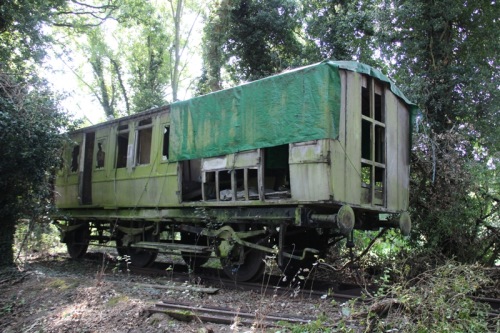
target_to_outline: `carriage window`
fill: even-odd
[[[152,136],[152,118],[146,119],[140,121],[138,125],[137,132],[136,157],[136,165],[142,165],[151,163],[150,162],[151,148]]]
[[[99,169],[100,169],[104,168],[105,164],[105,155],[106,139],[99,139],[97,142],[96,164],[96,168]]]
[[[123,125],[119,127],[120,132],[119,130],[117,137],[117,149],[116,168],[123,168],[127,166],[127,156],[129,136],[128,125]]]
[[[164,161],[168,161],[169,157],[170,136],[170,127],[168,126],[164,126],[163,143],[162,154],[162,158]]]
[[[382,87],[380,83],[373,79],[367,79],[363,85],[362,90],[362,102],[361,139],[362,143],[361,148],[361,161],[362,193],[362,203],[366,204],[381,205],[385,205],[385,165],[386,161],[385,142],[385,108]]]
[[[78,170],[79,161],[80,145],[75,145],[73,148],[72,152],[71,163],[71,172],[77,172]]]

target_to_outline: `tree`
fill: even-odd
[[[413,156],[411,202],[415,218],[415,242],[463,261],[485,260],[491,263],[498,254],[499,241],[498,206],[499,183],[495,180],[494,164],[498,168],[499,130],[498,104],[500,95],[498,88],[498,55],[500,33],[496,27],[500,11],[494,1],[459,2],[451,0],[427,1],[387,1],[380,8],[379,15],[381,27],[379,33],[382,55],[394,67],[393,76],[422,109],[423,117]]]
[[[298,36],[301,28],[301,22],[297,2],[292,0],[274,0],[268,1],[250,0],[225,0],[220,2],[214,10],[205,27],[204,42],[206,46],[204,56],[204,64],[207,78],[205,92],[216,89],[222,86],[221,77],[221,71],[225,70],[235,83],[248,80],[253,80],[271,75],[291,67],[296,67],[305,63],[301,56],[303,46]]]
[[[85,88],[91,91],[108,117],[132,113],[159,106],[178,99],[180,89],[187,87],[183,82],[190,79],[190,58],[195,53],[192,34],[196,27],[204,7],[196,2],[183,0],[163,2],[148,2],[136,0],[123,0],[110,18],[102,24],[73,24],[81,28],[71,37],[77,59],[82,56],[86,59],[79,66],[78,75]],[[75,29],[63,29],[59,33],[71,34]]]
[[[58,108],[53,98],[53,93],[49,90],[46,82],[35,78],[25,81],[4,73],[0,73],[0,153],[2,157],[0,161],[0,187],[2,191],[0,198],[0,250],[2,254],[0,258],[0,265],[10,265],[13,261],[13,240],[17,218],[24,217],[30,218],[43,216],[50,205],[51,189],[49,183],[51,176],[60,164],[60,149],[64,141],[61,131],[68,125],[65,116]]]
[[[302,2],[302,13],[305,29],[304,35],[308,43],[309,57],[310,61],[320,61],[325,59],[342,60],[357,60],[372,65],[382,66],[382,62],[374,60],[374,54],[376,47],[375,43],[376,41],[375,30],[377,19],[375,15],[376,1],[351,1],[339,0],[335,1],[325,0],[308,0]]]
[[[499,67],[497,53],[500,40],[500,33],[496,27],[500,11],[494,2],[483,0],[464,4],[453,0],[427,1],[387,1],[380,11],[382,24],[380,31],[384,57],[398,68],[397,76],[406,82],[414,99],[424,110],[428,122],[438,133],[451,128],[457,124],[469,123],[481,126],[481,131],[485,130],[483,121],[490,125],[498,125],[497,109],[499,94],[497,87]],[[490,140],[488,146],[494,143]]]
[[[65,114],[61,112],[55,95],[50,90],[48,83],[38,77],[38,67],[42,64],[50,38],[45,33],[47,25],[66,25],[68,15],[84,16],[89,15],[98,16],[111,7],[109,3],[100,7],[91,7],[73,0],[43,0],[2,2],[0,6],[0,157],[0,187],[2,191],[0,198],[0,266],[13,264],[13,243],[16,224],[20,217],[41,218],[47,215],[47,210],[51,208],[50,199],[53,195],[50,184],[51,177],[60,164],[60,150],[65,139],[61,133],[69,124]],[[69,7],[68,2],[77,5],[73,9]]]
[[[51,10],[62,8],[66,5],[66,0],[34,0],[32,1],[15,1],[1,2],[0,7],[0,68],[4,71],[10,70],[21,72],[28,66],[34,62],[40,61],[44,55],[44,46],[48,40],[46,35],[41,32],[41,27],[44,22],[48,22],[53,18]]]
[[[118,115],[116,108],[121,95],[125,104],[125,112],[130,115],[130,107],[127,92],[123,82],[119,61],[113,51],[108,48],[104,41],[104,34],[101,27],[93,27],[87,30],[87,38],[88,44],[82,46],[86,51],[92,70],[94,80],[93,84],[88,84],[95,96],[103,108],[107,118],[112,118]]]

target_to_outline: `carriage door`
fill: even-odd
[[[81,190],[81,203],[84,205],[88,205],[92,204],[92,179],[94,147],[95,136],[95,132],[91,132],[85,134],[85,141],[84,148],[85,146],[83,169],[82,181]]]

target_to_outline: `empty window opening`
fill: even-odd
[[[260,198],[259,194],[258,177],[259,172],[257,167],[250,167],[231,170],[204,171],[203,192],[202,196],[204,201],[238,201],[259,200]]]
[[[370,188],[371,187],[372,179],[372,167],[368,164],[366,164],[362,163],[361,173],[362,183],[362,187],[366,188]]]
[[[128,149],[129,133],[127,129],[126,131],[120,132],[118,133],[117,138],[117,149],[116,168],[123,168],[127,166],[127,155]]]
[[[361,157],[364,159],[371,159],[372,157],[372,146],[371,142],[372,138],[372,124],[371,122],[364,119],[362,121],[362,146]]]
[[[238,188],[238,177],[236,177],[237,170],[224,170],[218,172],[219,188],[219,200],[226,201],[233,200],[233,182],[236,181],[236,188]],[[233,180],[233,175],[235,176]]]
[[[190,160],[181,162],[182,182],[182,201],[198,201],[202,199],[202,190],[201,167],[201,159],[194,160]]]
[[[140,121],[138,125],[136,138],[137,142],[136,147],[136,165],[144,165],[150,163],[151,150],[152,134],[152,119],[148,118]]]
[[[164,126],[163,142],[162,153],[162,159],[168,161],[169,157],[170,136],[170,126]]]
[[[104,139],[100,139],[97,143],[96,162],[96,168],[98,169],[100,169],[104,168],[105,164],[105,144],[106,140]]]
[[[217,157],[200,160],[182,161],[182,201],[194,201],[198,200],[209,201],[240,201],[284,199],[291,198],[289,163],[289,144],[279,146],[248,151]]]
[[[289,144],[282,145],[268,148],[265,149],[265,163],[264,161],[265,170],[264,186],[265,197],[270,199],[289,198],[291,197],[290,186],[289,159]]]
[[[73,148],[72,152],[71,161],[71,172],[77,172],[78,170],[79,163],[80,145],[75,145]]]
[[[85,134],[85,140],[83,156],[84,157],[83,166],[83,173],[81,189],[80,196],[81,194],[81,203],[86,205],[88,204],[92,204],[92,175],[94,151],[95,137],[95,132],[90,132]]]
[[[375,142],[375,157],[374,155],[375,162],[385,164],[385,127],[384,127],[380,125],[375,125],[375,138],[374,136]]]
[[[375,183],[372,202],[376,205],[384,205],[385,202],[384,197],[385,172],[385,167],[375,167]]]
[[[374,97],[375,95],[374,103],[375,101],[374,112],[374,119],[377,121],[381,122],[385,122],[383,108],[383,102],[382,95],[376,92],[375,91]]]
[[[370,98],[369,87],[362,87],[362,115],[368,117],[370,117]]]

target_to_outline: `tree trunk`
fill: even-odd
[[[177,5],[175,9],[174,8],[173,2],[171,2],[171,7],[172,15],[174,19],[174,27],[175,31],[174,42],[174,49],[173,47],[174,55],[174,61],[171,80],[172,92],[172,100],[173,102],[177,101],[177,96],[179,80],[180,52],[180,31],[181,27],[180,25],[182,16],[183,6],[183,0],[178,0]]]
[[[0,267],[12,266],[14,263],[14,248],[13,250],[14,242],[14,236],[16,228],[16,224],[17,220],[15,216],[9,215],[3,215],[0,219]]]

